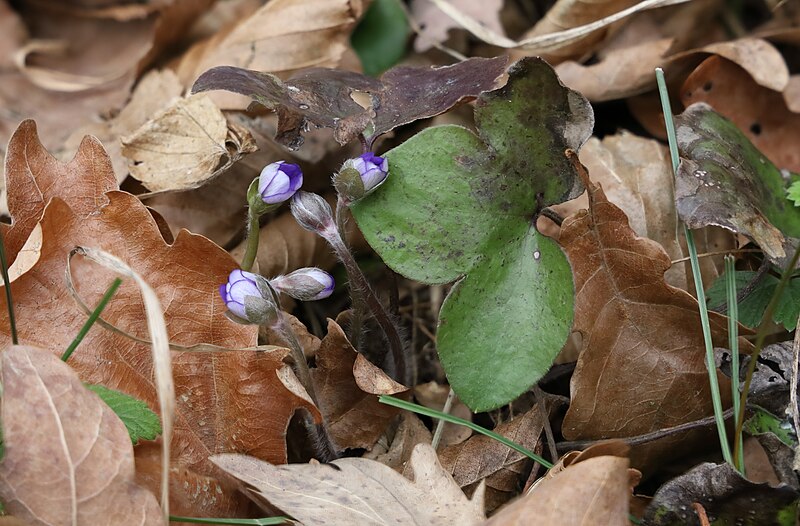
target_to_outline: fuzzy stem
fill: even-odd
[[[307,360],[300,344],[282,311],[279,296],[270,284],[270,291],[276,306],[277,319],[271,328],[277,332],[289,345],[289,349],[295,366],[294,370],[300,382],[306,390],[314,404],[319,408],[320,404],[314,386]],[[318,425],[306,418],[305,423],[318,457],[322,462],[328,462],[338,457],[337,450],[331,438],[323,418],[323,423]]]
[[[367,307],[364,295],[359,288],[350,286],[352,309],[352,313],[348,335],[349,339],[356,350],[360,351],[363,321],[366,317],[366,313]],[[349,252],[349,246],[346,234],[346,223],[345,219],[348,208],[342,197],[338,196],[337,200],[335,218],[336,225],[340,236],[345,246]]]
[[[343,241],[338,229],[333,233],[329,227],[326,232],[321,233],[331,246],[338,258],[344,264],[351,286],[351,292],[357,290],[353,296],[361,294],[363,298],[387,340],[395,363],[395,380],[407,386],[408,374],[404,348],[397,328],[371,287],[352,254]]]
[[[254,211],[252,207],[248,207],[248,219],[247,232],[246,249],[241,264],[241,269],[245,271],[250,271],[254,264],[258,252],[260,228],[259,219],[259,215]]]

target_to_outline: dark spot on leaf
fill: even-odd
[[[761,125],[758,123],[752,123],[750,127],[750,131],[755,135],[760,135],[762,131]]]
[[[711,81],[707,81],[703,86],[703,90],[707,92],[711,90],[713,86],[713,82]]]

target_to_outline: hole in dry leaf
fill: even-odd
[[[758,123],[754,123],[750,125],[750,130],[753,134],[757,135],[760,135],[762,131],[761,125]]]
[[[713,85],[713,82],[709,81],[703,85],[703,90],[707,92],[708,92],[712,89]]]

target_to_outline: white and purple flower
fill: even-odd
[[[282,203],[292,197],[302,185],[303,181],[303,176],[301,168],[295,164],[284,161],[278,161],[268,165],[262,170],[258,180],[258,192],[263,202],[270,205]]]
[[[321,269],[313,267],[299,269],[286,275],[278,276],[270,280],[271,284],[276,291],[281,292],[301,301],[313,301],[325,298],[331,295],[335,286],[335,282],[333,276]]]
[[[367,194],[383,182],[388,177],[388,162],[385,158],[378,156],[371,152],[366,152],[360,156],[345,163],[350,165],[358,171],[364,185],[364,193]]]
[[[264,280],[261,276],[237,269],[230,273],[227,283],[220,286],[219,291],[223,301],[230,312],[241,320],[251,323],[263,323],[272,316],[276,310],[272,299],[262,292],[263,286],[259,287],[259,280]]]

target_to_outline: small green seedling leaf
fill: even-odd
[[[752,409],[753,415],[744,424],[743,430],[749,434],[755,436],[770,433],[774,434],[780,441],[788,446],[793,448],[797,446],[797,439],[791,432],[792,426],[788,421],[784,421],[761,407],[755,406],[750,409]]]
[[[791,183],[787,190],[787,198],[794,203],[794,207],[800,207],[800,181],[796,181]]]
[[[351,42],[362,63],[365,74],[375,76],[395,65],[404,56],[411,30],[406,17],[405,11],[399,0],[374,0],[351,36]]]
[[[800,210],[787,201],[785,183],[780,170],[759,151],[736,126],[703,103],[692,104],[683,114],[676,117],[678,145],[683,159],[676,178],[676,203],[680,218],[691,228],[699,228],[709,225],[717,225],[747,236],[760,246],[773,262],[779,263],[792,254],[800,236]]]
[[[535,219],[540,208],[577,196],[583,188],[564,152],[567,148],[578,149],[591,133],[593,122],[592,108],[581,95],[564,87],[548,64],[537,58],[525,58],[511,68],[507,86],[480,96],[474,112],[478,135],[460,126],[430,127],[386,154],[391,175],[376,192],[352,206],[352,212],[367,240],[389,266],[402,275],[421,282],[435,284],[456,281],[441,309],[437,337],[438,351],[453,390],[474,411],[489,410],[510,402],[537,381],[548,370],[569,333],[573,316],[573,285],[570,264],[556,243],[535,230]]]
[[[759,326],[762,321],[765,311],[780,280],[774,275],[767,273],[759,279],[750,293],[739,302],[739,322],[748,327],[755,328]],[[794,331],[800,311],[800,278],[795,277],[790,280],[785,288],[773,315],[773,321],[782,325],[789,331]],[[722,274],[706,291],[707,303],[710,308],[715,308],[727,304],[725,288],[725,274]],[[736,271],[736,283],[737,293],[741,292],[756,276],[756,272],[750,271]]]
[[[84,384],[87,388],[99,396],[125,424],[133,444],[137,444],[141,440],[154,440],[162,431],[160,419],[144,402],[119,391],[113,390],[101,385],[91,384]]]

